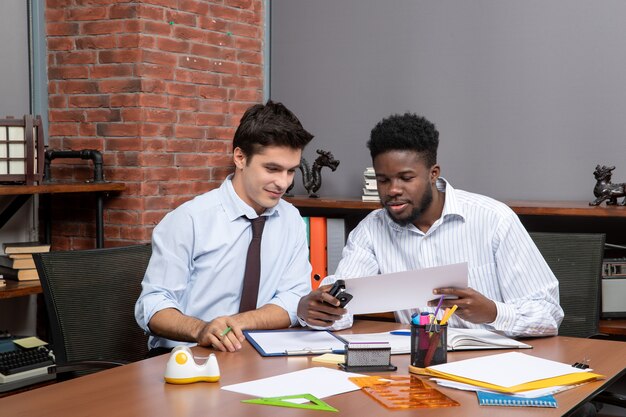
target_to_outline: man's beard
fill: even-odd
[[[388,214],[389,214],[393,221],[402,226],[407,226],[405,225],[411,224],[418,220],[423,213],[429,208],[432,203],[433,199],[433,195],[432,188],[428,187],[421,200],[419,205],[413,208],[413,209],[408,217],[400,219],[395,218],[391,211],[387,210]]]

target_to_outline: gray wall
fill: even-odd
[[[27,11],[27,2],[23,0],[2,0],[0,7],[0,118],[8,115],[17,117],[30,113],[29,70],[28,18]]]
[[[423,114],[437,125],[440,135],[439,161],[443,174],[454,186],[501,199],[592,200],[594,181],[592,173],[597,163],[617,166],[613,181],[626,182],[626,2],[619,0],[524,0],[442,0],[438,1],[410,0],[271,0],[271,98],[286,103],[316,137],[304,156],[311,161],[317,148],[330,149],[341,162],[338,172],[323,171],[322,195],[360,196],[363,170],[372,164],[365,145],[372,127],[386,115],[408,111]],[[299,183],[296,192],[304,192]]]

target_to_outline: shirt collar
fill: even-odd
[[[436,186],[439,191],[445,193],[445,199],[441,217],[437,220],[436,220],[431,229],[435,230],[435,226],[445,221],[453,219],[454,217],[458,217],[462,220],[466,219],[463,211],[458,201],[455,190],[443,177],[439,177],[436,182]],[[398,231],[410,230],[419,231],[412,223],[404,226],[400,225],[393,220],[385,208],[383,208],[385,218],[389,226]]]
[[[258,217],[256,211],[241,199],[234,189],[232,182],[233,174],[229,174],[220,187],[221,201],[222,206],[229,220],[233,221],[241,217],[245,217],[251,219]],[[262,216],[271,216],[279,213],[278,206],[280,205],[280,201],[276,206],[266,209]]]

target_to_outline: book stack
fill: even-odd
[[[39,278],[33,259],[33,253],[49,252],[50,248],[50,244],[44,244],[37,242],[18,242],[16,243],[4,243],[3,248],[6,256],[0,256],[0,275],[5,279],[23,281],[38,280]]]
[[[380,199],[377,188],[377,184],[373,167],[368,167],[364,172],[364,185],[363,190],[362,201],[372,201],[376,202],[380,201]]]

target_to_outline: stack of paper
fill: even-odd
[[[516,352],[481,357],[433,366],[423,369],[411,367],[411,371],[475,386],[477,390],[485,389],[497,392],[510,393],[518,393],[527,391],[560,386],[569,386],[603,378],[603,376],[565,364]]]

